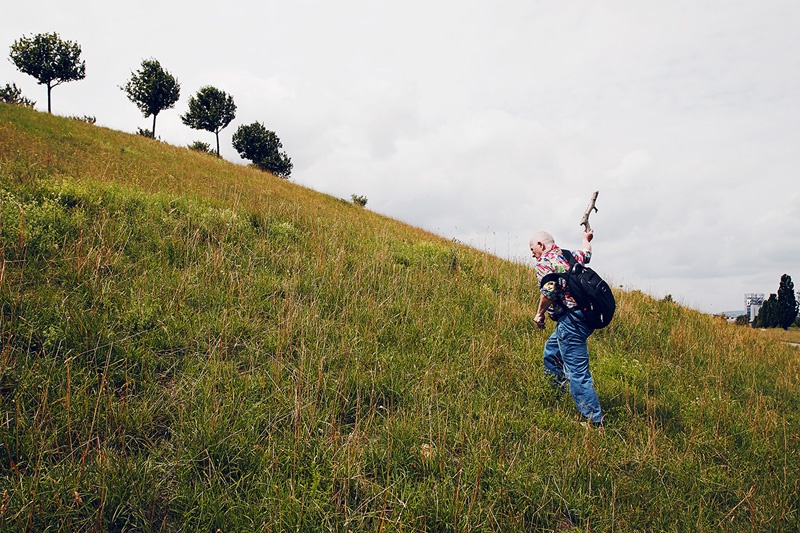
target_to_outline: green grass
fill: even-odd
[[[800,529],[800,351],[763,335],[637,292],[617,292],[619,311],[612,325],[590,338],[593,373],[608,420],[604,433],[581,427],[571,399],[555,396],[542,376],[541,351],[547,335],[531,322],[538,299],[534,274],[523,265],[510,263],[261,172],[147,139],[0,103],[0,531],[787,531]]]

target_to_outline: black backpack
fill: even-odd
[[[562,278],[566,280],[567,291],[576,300],[577,308],[567,309],[571,312],[581,310],[588,325],[595,329],[602,329],[612,321],[616,306],[615,298],[608,284],[593,270],[576,261],[569,250],[561,250],[570,267],[566,273],[551,273],[544,276],[540,283],[540,287],[549,282]]]

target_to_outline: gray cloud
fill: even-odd
[[[182,82],[181,102],[159,116],[158,133],[164,141],[180,145],[212,135],[187,129],[179,120],[189,96],[208,83],[233,94],[239,109],[236,121],[220,135],[225,158],[241,163],[229,140],[239,124],[260,121],[278,134],[294,163],[293,181],[346,199],[354,192],[368,196],[368,208],[512,259],[527,261],[527,238],[534,229],[547,228],[567,247],[581,242],[578,223],[592,191],[600,189],[599,212],[593,215],[596,266],[619,284],[674,298],[708,312],[741,308],[743,292],[775,292],[782,273],[799,276],[800,240],[795,231],[799,194],[796,184],[800,81],[800,50],[795,46],[800,4],[780,0],[752,1],[596,2],[461,1],[381,3],[359,0],[267,3],[237,0],[225,4],[143,1],[133,10],[94,0],[65,3],[50,0],[6,6],[0,29],[8,47],[20,35],[53,30],[83,46],[88,78],[54,90],[55,113],[97,115],[98,124],[132,132],[149,124],[118,88],[145,57],[155,57]],[[0,61],[0,83],[13,81],[43,109],[44,89],[5,61]]]

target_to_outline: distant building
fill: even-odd
[[[760,309],[764,302],[764,293],[750,293],[745,295],[745,306],[746,314],[748,318],[749,322],[753,322],[757,316]]]

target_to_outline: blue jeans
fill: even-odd
[[[551,377],[558,388],[563,389],[568,382],[571,395],[579,412],[592,423],[601,424],[603,420],[603,416],[598,397],[594,389],[589,367],[589,355],[587,345],[587,339],[594,330],[586,324],[579,310],[575,315],[565,315],[559,319],[554,332],[546,342],[544,348],[544,366],[545,374]]]

